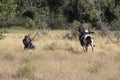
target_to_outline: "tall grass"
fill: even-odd
[[[89,46],[88,54],[84,53],[82,48],[80,45],[79,40],[69,40],[63,39],[63,37],[66,31],[56,30],[51,31],[46,35],[39,33],[39,36],[32,42],[36,45],[36,50],[24,50],[23,47],[22,39],[25,37],[23,36],[29,33],[29,32],[33,32],[34,34],[34,31],[21,31],[17,30],[17,34],[16,35],[16,31],[10,31],[10,33],[5,34],[6,38],[4,40],[0,40],[0,45],[1,43],[0,50],[0,79],[3,80],[118,80],[120,79],[119,74],[120,76],[120,63],[119,65],[120,57],[119,59],[120,53],[120,49],[119,51],[120,46],[115,43],[113,43],[106,38],[102,39],[98,34],[94,34],[95,45],[96,45],[94,54],[92,54],[91,46],[90,48]],[[76,53],[78,54],[73,54]]]

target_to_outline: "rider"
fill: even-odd
[[[35,47],[32,43],[31,37],[30,39],[28,34],[28,37],[26,34],[23,40],[24,48],[25,49],[35,49]]]
[[[79,39],[81,43],[81,45],[85,44],[83,43],[83,39],[86,34],[88,34],[88,27],[87,22],[86,24],[84,20],[82,20],[81,22],[80,29],[79,27],[78,31],[80,34],[79,35]]]

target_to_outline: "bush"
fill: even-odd
[[[8,31],[4,30],[5,31],[0,31],[0,40],[5,38],[6,37],[2,34],[4,33],[8,33]]]
[[[11,54],[7,54],[9,53],[3,55],[3,59],[5,59],[9,61],[12,61],[16,58]]]
[[[49,28],[54,29],[65,29],[67,27],[66,23],[67,25],[66,19],[62,16],[56,16],[58,17],[53,17],[48,19],[47,22]]]
[[[99,72],[100,72],[101,68],[102,70],[103,64],[99,62],[94,62],[94,64],[90,65],[90,67],[86,70],[89,72],[95,74]]]
[[[32,77],[34,72],[33,68],[29,67],[31,66],[26,65],[21,67],[20,67],[17,72],[17,77],[23,77],[21,78],[25,77],[24,78]]]
[[[36,28],[36,26],[35,21],[29,18],[22,18],[20,19],[18,20],[20,21],[17,21],[14,23],[18,26],[20,26],[27,29],[32,29]]]
[[[44,49],[45,50],[57,50],[58,48],[56,43],[52,43],[50,44],[45,46]]]
[[[113,21],[111,24],[111,25],[110,29],[113,30],[115,30],[120,31],[120,21]]]

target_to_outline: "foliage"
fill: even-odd
[[[102,21],[102,22],[110,24],[112,30],[120,30],[120,26],[119,28],[120,22],[120,14],[119,16],[120,10],[120,1],[118,0],[0,0],[0,11],[1,11],[0,15],[0,19],[1,23],[0,22],[0,27],[6,27],[10,28],[12,26],[18,26],[18,25],[25,28],[34,28],[43,27],[41,26],[44,22],[48,25],[46,26],[53,29],[66,29],[68,23],[72,23],[75,21],[85,20],[86,22],[90,23],[95,26],[98,19],[101,19]],[[118,26],[114,27],[114,24]]]
[[[95,64],[90,65],[88,69],[86,70],[90,73],[95,74],[101,71],[101,70],[104,66],[104,64],[96,61],[96,62],[93,63]]]
[[[13,24],[15,16],[15,10],[17,5],[13,3],[15,2],[12,0],[0,0],[0,13],[1,11],[0,15],[0,19],[1,23],[0,22],[0,27],[3,27],[4,25],[9,27]]]
[[[3,33],[7,33],[9,32],[5,29],[0,29],[0,40],[5,38],[5,35],[4,37]]]
[[[56,50],[58,49],[58,48],[56,43],[52,43],[50,44],[45,46],[44,49],[47,50],[53,50],[51,51]]]
[[[65,27],[67,24],[66,19],[62,16],[55,16],[57,17],[49,18],[48,17],[47,23],[49,28],[54,29],[65,29]]]
[[[33,75],[34,71],[31,67],[32,66],[24,65],[26,66],[22,66],[18,69],[17,74],[16,76],[19,77],[31,77]]]

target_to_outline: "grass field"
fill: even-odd
[[[78,40],[71,40],[61,38],[64,36],[64,35],[66,31],[57,30],[53,31],[49,31],[49,34],[45,34],[39,33],[39,37],[38,35],[33,42],[36,47],[36,50],[24,50],[23,47],[22,38],[23,40],[24,36],[30,32],[35,32],[33,31],[22,31],[19,30],[15,31],[10,31],[10,33],[4,34],[6,37],[5,39],[1,40],[0,41],[0,80],[120,80],[120,41],[116,42],[114,38],[114,43],[107,39],[106,38],[102,39],[98,34],[93,34],[94,38],[96,47],[95,46],[95,51],[93,54],[91,48],[89,48],[88,53],[84,53],[82,48],[80,45]]]

